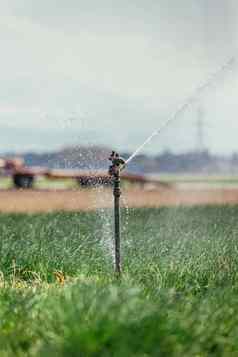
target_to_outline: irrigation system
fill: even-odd
[[[117,276],[120,277],[121,273],[121,242],[120,219],[120,198],[121,194],[120,181],[120,175],[121,171],[125,168],[125,160],[118,155],[114,150],[109,158],[110,162],[111,160],[111,164],[109,167],[109,174],[113,179],[113,184],[114,206],[114,233],[115,255],[115,271]]]
[[[196,88],[194,92],[187,99],[166,121],[145,140],[126,161],[122,158],[114,150],[109,158],[111,162],[109,169],[109,174],[113,179],[114,211],[114,232],[115,254],[115,271],[117,276],[120,277],[122,272],[121,265],[121,242],[120,219],[120,199],[121,195],[120,180],[120,173],[130,161],[134,159],[141,150],[156,136],[172,122],[176,120],[192,103],[196,101],[203,92],[208,88],[218,79],[220,75],[232,68],[236,61],[236,57],[232,57],[227,62],[208,78],[206,82]]]

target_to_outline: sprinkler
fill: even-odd
[[[109,174],[113,179],[113,184],[114,206],[114,228],[115,250],[115,271],[118,278],[121,274],[121,248],[120,225],[120,198],[121,194],[120,181],[120,173],[125,167],[125,160],[119,156],[119,154],[114,151],[112,151],[112,153],[109,158],[111,162],[111,164],[109,168]]]

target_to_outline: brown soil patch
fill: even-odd
[[[29,191],[18,191],[14,190],[4,191],[0,191],[0,212],[24,212],[31,213],[35,212],[66,211],[85,211],[94,210],[100,208],[112,207],[113,202],[111,190],[108,189],[92,190],[48,191],[33,190]],[[127,190],[123,191],[122,202],[122,206],[135,207],[154,207],[167,206],[190,205],[217,204],[217,205],[226,204],[238,204],[238,189],[186,189],[178,189],[172,188],[170,189],[162,189],[150,191],[135,189]]]

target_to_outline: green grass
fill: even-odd
[[[76,181],[77,180],[69,179],[51,179],[40,177],[35,180],[33,188],[38,189],[73,189],[78,188],[80,187]],[[14,187],[11,177],[0,177],[0,189],[9,189]]]
[[[238,207],[198,207],[194,208],[174,208],[129,210],[129,217],[124,211],[122,219],[125,224],[123,231],[123,277],[119,282],[112,273],[112,259],[110,255],[111,215],[109,211],[94,213],[63,213],[32,215],[0,215],[0,356],[222,356],[238,356],[238,350],[238,219]]]
[[[7,189],[12,188],[12,181],[10,177],[1,177],[0,175],[0,189]]]
[[[163,174],[153,175],[151,176],[165,183],[180,184],[202,184],[210,186],[227,187],[234,186],[238,185],[238,175],[198,175],[194,174],[189,175],[177,174]],[[59,190],[63,189],[80,189],[80,186],[75,179],[50,179],[42,177],[38,177],[34,183],[33,188],[42,190],[47,189]],[[9,189],[14,187],[11,177],[0,177],[0,189]],[[128,188],[135,185],[128,182],[122,181],[122,185]]]
[[[43,177],[36,179],[36,180],[34,184],[34,188],[39,189],[75,189],[80,187],[76,180],[70,179],[49,179]]]
[[[210,174],[205,175],[201,174],[164,174],[162,173],[154,176],[162,182],[174,183],[193,184],[199,183],[204,184],[209,184],[214,185],[212,184],[229,185],[237,185],[238,183],[238,176],[235,174],[223,174],[225,175],[219,174]]]

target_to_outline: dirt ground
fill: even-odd
[[[88,211],[100,208],[112,207],[113,202],[111,190],[107,189],[91,190],[60,190],[56,191],[42,190],[21,191],[15,190],[0,190],[0,212],[26,212],[28,213],[58,211],[62,210],[69,211],[77,211],[81,210]],[[122,201],[122,206],[135,207],[149,207],[172,206],[185,205],[220,204],[238,204],[238,189],[231,188],[215,189],[190,187],[189,189],[175,188],[161,189],[149,191],[137,189],[123,190]]]

